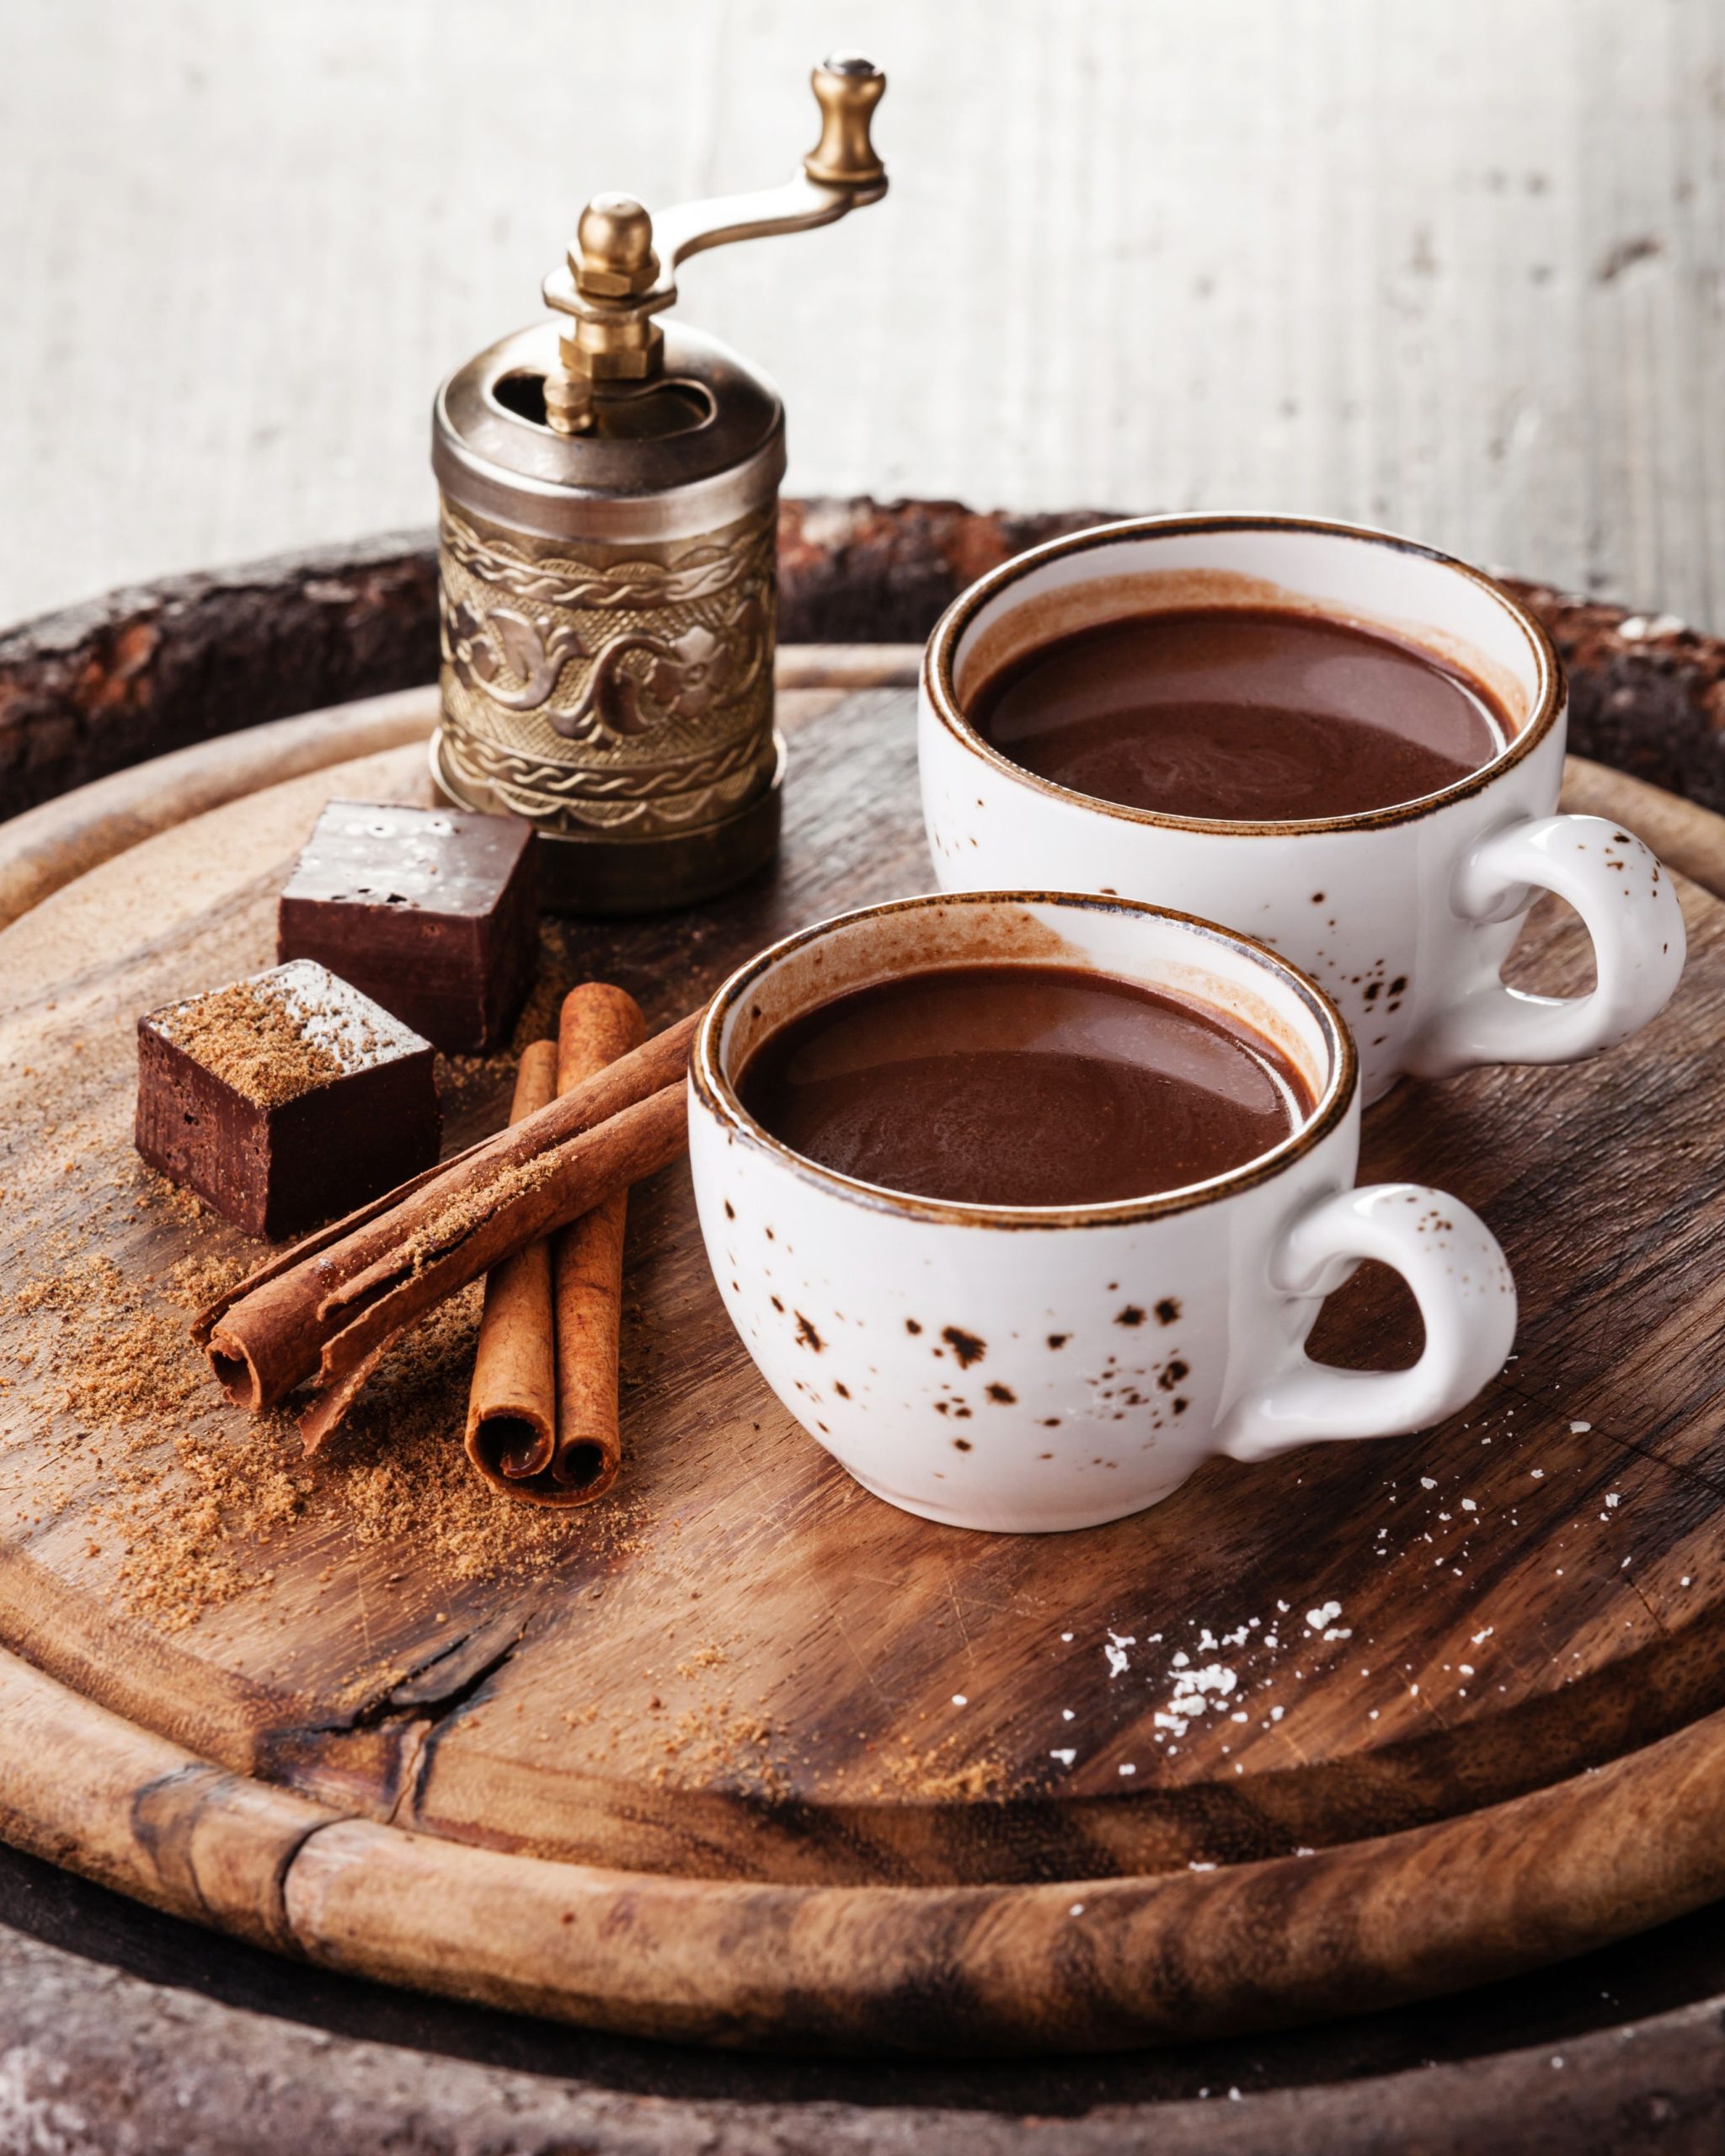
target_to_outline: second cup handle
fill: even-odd
[[[1502,1368],[1514,1341],[1517,1308],[1514,1283],[1498,1241],[1471,1209],[1443,1193],[1410,1183],[1389,1183],[1334,1193],[1300,1214],[1283,1233],[1271,1261],[1271,1285],[1284,1296],[1315,1297],[1335,1283],[1338,1261],[1378,1260],[1400,1273],[1416,1298],[1426,1334],[1423,1351],[1412,1368],[1393,1372],[1362,1372],[1313,1362],[1300,1348],[1229,1412],[1218,1432],[1218,1449],[1237,1459],[1255,1461],[1316,1440],[1381,1437],[1429,1427],[1466,1405]]]
[[[1531,887],[1552,891],[1578,913],[1594,943],[1597,984],[1589,995],[1570,999],[1553,998],[1507,987],[1493,970],[1423,1026],[1407,1051],[1406,1067],[1418,1076],[1439,1077],[1484,1063],[1551,1064],[1580,1060],[1626,1038],[1658,1014],[1677,985],[1686,950],[1685,931],[1673,878],[1643,844],[1610,821],[1589,815],[1566,814],[1521,821],[1500,829],[1478,841],[1460,867],[1452,896],[1457,912],[1482,924],[1510,919],[1526,906]]]

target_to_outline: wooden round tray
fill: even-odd
[[[1686,873],[1690,969],[1674,1006],[1640,1041],[1592,1066],[1402,1088],[1369,1118],[1364,1173],[1429,1178],[1478,1205],[1504,1241],[1523,1291],[1517,1359],[1468,1416],[1418,1439],[1319,1449],[1263,1468],[1218,1461],[1153,1513],[1087,1534],[1017,1541],[939,1529],[869,1500],[796,1429],[754,1376],[710,1289],[680,1169],[635,1201],[626,1339],[628,1497],[604,1512],[551,1525],[477,1502],[452,1455],[466,1337],[383,1385],[363,1428],[316,1472],[215,1397],[187,1350],[172,1406],[140,1428],[86,1374],[176,1352],[176,1266],[244,1255],[243,1240],[151,1180],[130,1155],[131,1031],[138,1011],[270,961],[275,892],[323,799],[416,793],[431,696],[222,744],[228,781],[187,766],[126,780],[148,838],[93,866],[108,811],[57,804],[80,873],[0,931],[0,1126],[13,1289],[0,1351],[19,1355],[0,1399],[0,1833],[156,1904],[329,1966],[612,2028],[703,2040],[914,2049],[1103,2047],[1257,2028],[1426,1995],[1576,1953],[1725,1892],[1725,1581],[1709,1452],[1721,1206],[1710,1066],[1725,977],[1722,826],[1626,779],[1578,765],[1570,798],[1643,828]],[[622,980],[665,1018],[774,934],[830,910],[926,883],[904,654],[806,657],[781,707],[793,746],[785,858],[777,876],[692,919],[549,930],[540,1002],[586,973]],[[1365,1363],[1412,1352],[1399,1297],[1366,1273],[1325,1313],[1324,1351]],[[509,1079],[505,1059],[452,1070],[451,1145],[499,1118]],[[210,802],[348,725],[373,753]],[[1561,918],[1537,921],[1522,962],[1544,985],[1573,985],[1584,961]],[[191,1522],[207,1587],[190,1624],[152,1557]],[[50,808],[0,862],[0,891],[54,884]],[[241,1530],[259,1496],[279,1516],[266,1540]]]

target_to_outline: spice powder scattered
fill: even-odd
[[[163,1035],[198,1064],[255,1106],[279,1107],[341,1074],[344,1063],[329,1043],[306,1033],[302,1014],[285,999],[252,982],[243,981],[185,1004],[157,1022]]]
[[[78,1257],[15,1293],[14,1365],[29,1373],[39,1411],[32,1433],[51,1448],[55,1471],[46,1494],[60,1515],[77,1511],[98,1550],[115,1540],[122,1552],[115,1582],[126,1606],[167,1633],[184,1630],[206,1612],[274,1579],[290,1527],[330,1554],[392,1544],[413,1551],[430,1582],[453,1582],[528,1573],[568,1550],[606,1552],[639,1524],[627,1502],[579,1518],[499,1503],[467,1470],[460,1437],[483,1289],[477,1285],[443,1306],[396,1346],[371,1380],[340,1444],[313,1469],[286,1412],[253,1417],[216,1401],[206,1364],[190,1340],[186,1315],[248,1269],[248,1256],[185,1258],[156,1282],[131,1277],[107,1255]]]

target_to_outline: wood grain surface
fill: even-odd
[[[730,1335],[705,1272],[682,1171],[663,1176],[633,1205],[625,1339],[627,1496],[555,1532],[501,1534],[449,1467],[471,1342],[457,1317],[328,1463],[297,1477],[285,1433],[220,1406],[193,1364],[157,1428],[126,1429],[88,1376],[92,1337],[177,1368],[176,1266],[245,1256],[241,1240],[149,1179],[129,1155],[130,1027],[137,1010],[268,961],[274,892],[324,798],[414,791],[419,754],[413,747],[292,779],[142,840],[0,932],[0,968],[27,990],[3,1035],[11,1369],[0,1402],[0,1618],[15,1726],[43,1732],[8,1759],[5,1833],[177,1907],[358,1969],[579,2016],[725,2040],[1106,2043],[1247,2025],[1468,1981],[1647,1924],[1725,1889],[1712,1853],[1725,1673],[1710,1441],[1722,1180],[1710,1144],[1711,1050],[1725,985],[1719,907],[1687,888],[1692,962],[1678,1001],[1639,1044],[1575,1071],[1493,1073],[1395,1095],[1369,1118],[1365,1173],[1428,1177],[1478,1205],[1505,1242],[1523,1289],[1518,1357],[1476,1411],[1423,1438],[1315,1450],[1263,1468],[1217,1462],[1152,1513],[1084,1535],[1017,1541],[936,1529],[868,1499],[777,1409]],[[619,979],[658,1020],[684,1008],[767,937],[825,910],[924,883],[906,692],[855,687],[787,693],[794,755],[786,857],[777,876],[679,924],[553,925],[540,1001],[583,974]],[[1325,1314],[1323,1346],[1339,1360],[1392,1361],[1413,1352],[1400,1295],[1365,1273]],[[451,1145],[499,1119],[510,1072],[503,1059],[450,1068]],[[1524,963],[1545,985],[1573,983],[1584,963],[1560,919],[1536,922]],[[204,1539],[192,1623],[154,1563],[191,1520]],[[136,1807],[67,1805],[53,1730],[98,1785],[154,1793]],[[1688,811],[1689,866],[1725,886],[1717,825]],[[280,1477],[290,1495],[261,1538],[248,1487]],[[1615,782],[1578,772],[1601,806]]]

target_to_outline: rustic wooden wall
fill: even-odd
[[[427,521],[426,408],[443,370],[531,313],[584,195],[630,184],[654,201],[772,179],[806,145],[808,61],[829,41],[872,45],[893,77],[879,132],[895,177],[889,202],[839,230],[692,264],[686,311],[776,375],[791,405],[792,492],[955,496],[985,507],[1265,505],[1383,520],[1527,575],[1725,630],[1725,354],[1722,248],[1725,14],[1714,0],[1216,0],[1187,8],[1135,0],[658,0],[648,8],[605,0],[303,0],[286,9],[206,0],[7,0],[0,26],[0,622],[136,579]]]

